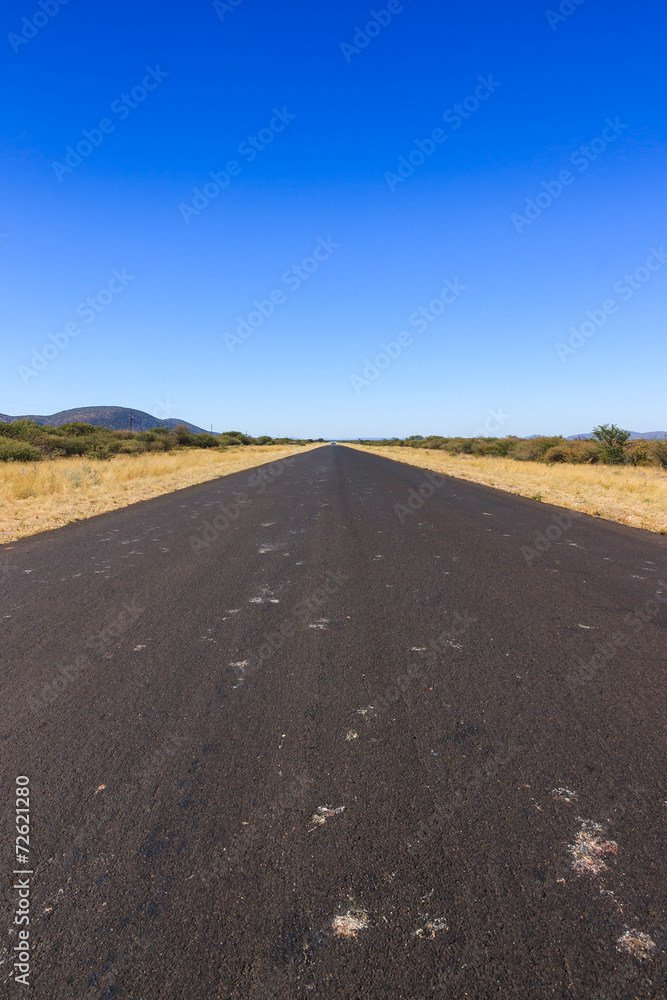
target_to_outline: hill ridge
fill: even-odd
[[[127,407],[111,406],[89,406],[62,410],[50,415],[37,415],[31,414],[15,416],[0,413],[0,421],[10,423],[25,419],[32,420],[39,425],[57,427],[70,422],[79,421],[116,430],[129,430],[131,417],[131,430],[136,431],[144,431],[162,427],[172,428],[183,423],[194,433],[207,433],[204,429],[185,420],[174,418],[160,419],[144,411]]]

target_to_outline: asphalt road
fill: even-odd
[[[50,1000],[229,1000],[382,1000],[386,998],[623,1000],[667,997],[666,754],[667,539],[454,479],[428,479],[424,471],[337,445],[191,488],[5,546],[0,556],[3,695],[0,710],[4,922],[0,939],[2,996]],[[10,979],[16,927],[14,780],[30,778],[30,989]]]

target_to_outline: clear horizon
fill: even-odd
[[[15,95],[5,114],[0,227],[3,351],[0,412],[46,414],[86,405],[116,405],[248,433],[334,439],[439,434],[579,434],[607,421],[638,431],[667,428],[664,383],[667,358],[663,305],[667,266],[667,225],[656,193],[664,173],[666,132],[661,94],[663,6],[646,2],[632,8],[566,0],[539,8],[522,0],[508,12],[485,0],[450,10],[426,1],[343,2],[320,10],[277,9],[265,0],[155,3],[90,7],[53,0],[10,1],[3,10],[5,91]]]

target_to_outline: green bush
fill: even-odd
[[[629,443],[626,450],[626,459],[631,465],[638,466],[650,466],[654,464],[655,460],[653,450],[651,446],[652,442],[644,439],[639,439]]]
[[[27,441],[32,441],[39,437],[43,431],[42,427],[31,420],[20,420],[10,423],[0,422],[0,436],[10,438]]]
[[[76,421],[60,425],[55,429],[57,433],[64,434],[69,437],[78,436],[88,436],[99,432],[108,434],[108,429],[96,427],[88,423]]]
[[[614,424],[602,424],[592,430],[593,436],[601,445],[600,452],[601,460],[609,464],[615,464],[622,463],[625,459],[625,446],[630,436],[629,432],[618,427]]]
[[[663,469],[667,469],[667,440],[656,440],[652,442],[652,447],[651,451],[655,463],[660,465]]]
[[[190,429],[184,424],[179,424],[174,427],[173,432],[178,440],[178,444],[182,446],[186,446],[190,444],[192,436]]]
[[[40,450],[28,442],[4,436],[0,438],[0,461],[36,462],[40,460],[42,456]]]
[[[219,439],[213,435],[206,433],[202,433],[191,436],[191,443],[194,447],[203,448],[217,448],[220,443]]]
[[[544,461],[552,463],[567,462],[571,461],[572,450],[566,445],[556,445],[547,450],[544,456]]]

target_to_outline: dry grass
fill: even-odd
[[[137,456],[117,456],[109,461],[94,461],[83,459],[58,459],[32,464],[0,462],[0,543],[7,543],[22,537],[200,483],[318,447],[312,446],[244,446],[224,452],[195,449],[163,453],[147,453]]]
[[[667,535],[667,472],[658,468],[616,467],[593,465],[548,464],[493,457],[454,456],[435,450],[394,447],[354,447],[406,463],[497,488],[610,520]]]

